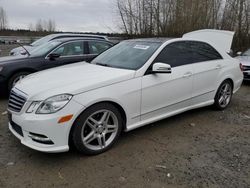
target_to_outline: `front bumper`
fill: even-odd
[[[245,71],[243,72],[244,76],[244,80],[249,81],[250,81],[250,69],[249,71]]]
[[[9,130],[20,140],[22,144],[30,148],[43,152],[52,153],[65,152],[69,150],[69,143],[68,145],[69,138],[69,134],[72,126],[75,120],[84,108],[84,107],[75,101],[71,100],[64,109],[54,114],[42,115],[44,114],[30,114],[24,113],[27,109],[23,109],[21,113],[10,112],[11,115],[9,123]],[[52,143],[43,143],[33,139],[32,134],[41,135],[49,139]],[[69,121],[61,124],[58,123],[58,120],[62,117],[69,114],[74,114],[73,118]],[[17,129],[15,126],[16,126],[22,130]]]

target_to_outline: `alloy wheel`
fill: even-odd
[[[21,80],[22,79],[28,75],[21,75],[17,77],[13,80],[12,86],[15,86],[17,82]]]
[[[230,103],[232,95],[232,88],[230,84],[231,83],[225,82],[221,87],[220,92],[219,90],[219,95],[218,102],[221,107],[224,108]]]
[[[96,151],[101,150],[107,147],[112,143],[116,136],[118,132],[118,119],[112,111],[104,109],[106,110],[100,110],[92,114],[87,118],[82,127],[81,134],[82,142],[86,148]]]

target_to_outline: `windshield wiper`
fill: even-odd
[[[111,65],[102,63],[94,63],[97,65],[108,67],[113,67]]]

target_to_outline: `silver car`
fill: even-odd
[[[248,49],[248,50],[242,53],[240,52],[236,53],[239,55],[235,58],[239,59],[243,67],[244,79],[244,80],[249,81],[250,81],[250,49]]]

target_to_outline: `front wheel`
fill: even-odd
[[[223,82],[220,86],[217,92],[215,97],[215,101],[214,105],[217,109],[221,110],[225,110],[223,109],[227,108],[231,101],[233,93],[233,89],[232,85],[230,81],[227,80]]]
[[[87,109],[76,121],[73,128],[72,137],[73,142],[76,149],[80,152],[89,155],[94,155],[102,153],[112,147],[112,146],[117,140],[120,135],[122,128],[122,118],[120,113],[118,109],[114,105],[107,103],[101,103],[93,106]]]

